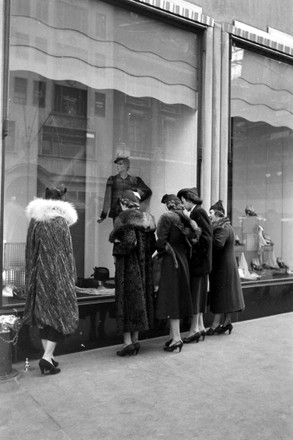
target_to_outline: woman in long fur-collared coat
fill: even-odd
[[[153,299],[152,255],[155,250],[156,242],[154,233],[156,228],[154,219],[149,213],[140,211],[139,206],[139,199],[132,191],[128,190],[121,195],[120,202],[122,211],[115,220],[114,224],[114,228],[109,237],[110,242],[114,243],[113,250],[113,255],[115,259],[116,311],[117,325],[119,333],[123,333],[124,345],[122,349],[116,353],[120,356],[130,355],[134,353],[138,353],[140,346],[138,342],[138,332],[149,329],[152,325],[154,316]]]
[[[23,320],[25,324],[36,326],[40,329],[40,335],[44,351],[43,356],[39,364],[42,373],[47,372],[54,375],[60,371],[54,358],[54,352],[57,342],[63,339],[64,335],[69,335],[76,330],[78,323],[78,309],[75,288],[75,277],[76,273],[73,252],[71,235],[69,227],[77,221],[77,213],[74,207],[68,202],[63,201],[62,198],[66,190],[51,189],[47,188],[45,199],[38,198],[30,202],[26,209],[26,214],[29,221],[26,244],[26,261],[25,274],[27,298]]]

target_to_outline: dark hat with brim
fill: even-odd
[[[126,199],[131,202],[132,202],[139,204],[140,203],[140,199],[138,195],[137,195],[131,190],[124,190],[120,197],[120,200]]]
[[[171,201],[173,201],[177,203],[181,203],[180,199],[174,194],[166,194],[162,197],[161,202],[161,203],[166,204],[170,202]]]
[[[213,204],[210,208],[210,210],[213,210],[221,212],[224,214],[225,214],[225,210],[223,206],[222,200],[218,200],[217,202]]]
[[[197,204],[201,204],[202,203],[202,199],[200,199],[198,195],[198,191],[196,187],[191,187],[193,188],[184,188],[180,190],[177,194],[177,195],[181,200],[181,197],[183,197]]]

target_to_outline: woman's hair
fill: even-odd
[[[182,205],[181,201],[179,202],[176,200],[169,200],[166,204],[168,210],[183,210],[184,208],[183,203]]]
[[[221,218],[225,217],[225,215],[222,211],[215,209],[214,210],[214,215],[217,217]]]
[[[138,209],[140,208],[140,204],[139,195],[134,192],[130,190],[125,190],[121,196],[120,195],[119,202],[121,203],[125,206],[130,209],[131,208]]]
[[[131,209],[138,209],[140,208],[140,204],[137,202],[131,200],[125,197],[121,197],[119,200],[121,204],[122,204],[128,208]]]
[[[47,187],[45,191],[45,199],[59,200],[63,200],[62,199],[67,191],[67,188],[63,187],[64,188],[55,188],[57,187],[51,188]]]

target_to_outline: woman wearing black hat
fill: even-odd
[[[63,198],[66,192],[66,188],[46,188],[45,198],[38,198],[30,202],[26,210],[26,214],[29,221],[26,243],[26,258],[25,277],[27,297],[23,319],[23,323],[38,327],[44,352],[39,364],[41,373],[56,374],[61,371],[54,357],[54,353],[57,343],[63,340],[64,336],[74,333],[78,326],[79,318],[75,286],[76,273],[74,259],[70,226],[77,222],[78,217],[75,209],[71,203],[64,201]]]
[[[231,316],[233,312],[238,312],[244,309],[244,300],[234,251],[235,235],[229,219],[225,215],[225,211],[221,200],[212,205],[209,212],[213,228],[213,249],[212,270],[210,274],[210,310],[214,315],[213,322],[210,328],[207,332],[208,336],[217,333],[224,333],[227,331],[231,332],[233,328],[231,321]]]
[[[132,190],[126,190],[120,197],[121,212],[114,222],[114,228],[111,233],[109,238],[110,242],[114,243],[113,250],[113,255],[115,258],[115,285],[116,315],[118,332],[123,334],[124,345],[121,350],[117,351],[117,356],[122,356],[138,354],[140,347],[138,340],[138,333],[148,329],[152,326],[154,317],[153,298],[152,255],[155,251],[156,246],[155,233],[156,228],[154,218],[148,213],[140,210],[139,199]]]
[[[199,198],[197,188],[184,188],[178,192],[177,196],[179,197],[187,210],[186,214],[190,219],[194,220],[201,229],[201,233],[197,242],[193,245],[192,252],[192,256],[190,262],[190,280],[192,300],[193,312],[192,318],[188,335],[183,340],[184,343],[198,342],[202,336],[203,340],[206,333],[203,319],[203,315],[206,311],[207,303],[208,275],[210,273],[212,265],[212,227],[207,213],[202,207],[202,200]]]
[[[181,351],[183,344],[180,334],[180,319],[192,316],[192,306],[189,281],[189,267],[188,260],[190,256],[191,246],[190,240],[194,235],[190,222],[183,214],[183,206],[179,198],[173,194],[167,194],[162,198],[162,202],[166,205],[168,211],[161,216],[158,222],[157,231],[157,248],[163,259],[158,292],[157,315],[157,319],[169,319],[170,327],[170,337],[164,348],[165,351],[171,352],[177,349]]]

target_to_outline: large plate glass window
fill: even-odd
[[[95,267],[106,267],[114,277],[112,247],[107,240],[114,223],[108,216],[101,224],[97,222],[103,207],[107,179],[118,172],[113,161],[119,153],[129,157],[130,165],[129,174],[139,176],[152,191],[152,196],[142,205],[158,219],[164,208],[160,201],[165,193],[175,193],[182,187],[195,186],[197,181],[198,82],[199,78],[199,37],[195,34],[145,16],[95,0],[67,0],[57,1],[37,0],[23,0],[11,3],[10,68],[9,89],[9,131],[5,161],[4,266],[3,283],[22,288],[24,284],[24,249],[27,227],[25,208],[34,197],[42,197],[47,186],[67,186],[67,198],[78,209],[79,221],[72,228],[73,241],[78,278],[89,279]],[[4,305],[14,298],[4,297]]]

